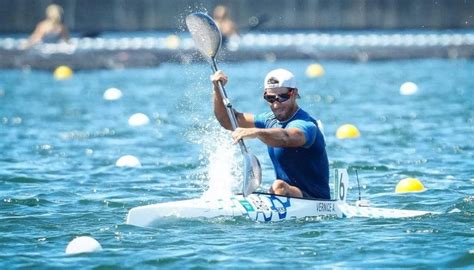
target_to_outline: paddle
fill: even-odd
[[[222,37],[221,33],[213,19],[204,13],[198,12],[190,14],[186,18],[186,24],[197,48],[210,64],[214,73],[218,70],[215,57],[219,50],[222,42]],[[261,169],[260,164],[256,156],[249,152],[242,139],[238,141],[244,161],[244,168],[242,193],[245,196],[249,195],[259,187],[261,183]],[[238,126],[237,120],[233,110],[232,105],[221,82],[219,82],[219,90],[222,97],[222,102],[226,107],[226,111],[232,126],[232,130],[235,130]]]

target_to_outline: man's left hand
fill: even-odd
[[[257,128],[243,128],[237,127],[232,133],[233,143],[236,144],[237,144],[240,139],[249,138],[257,138],[259,129]]]

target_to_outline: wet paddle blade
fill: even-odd
[[[256,156],[250,153],[244,154],[244,170],[243,195],[247,196],[252,193],[260,186],[262,177],[260,164]]]
[[[192,37],[196,47],[201,53],[202,55],[206,57],[209,62],[215,57],[221,45],[222,39],[221,34],[218,28],[213,19],[204,13],[198,12],[190,14],[186,18],[186,24]]]

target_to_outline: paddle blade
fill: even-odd
[[[260,162],[258,160],[255,155],[249,153],[244,156],[244,171],[243,190],[242,190],[244,197],[252,193],[260,186],[262,177],[261,170]]]
[[[210,61],[215,57],[221,45],[222,39],[221,33],[213,19],[205,13],[198,12],[190,14],[186,18],[186,24],[188,28],[196,47],[207,60]]]

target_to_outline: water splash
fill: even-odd
[[[218,138],[219,142],[211,147],[210,151],[208,168],[209,182],[209,189],[202,196],[209,196],[213,197],[218,196],[224,196],[231,195],[233,190],[240,186],[240,182],[242,178],[242,171],[240,167],[241,159],[237,157],[236,147],[230,143],[229,134],[225,134],[224,138],[222,135]]]
[[[207,197],[226,196],[241,190],[237,188],[242,185],[242,156],[238,151],[238,147],[232,144],[230,133],[221,127],[213,115],[212,110],[212,97],[209,90],[212,88],[209,78],[210,73],[207,65],[198,66],[184,65],[185,72],[188,78],[192,78],[190,84],[192,87],[185,92],[183,96],[183,102],[181,102],[177,109],[189,117],[184,121],[189,121],[191,127],[186,134],[190,142],[201,146],[200,165],[204,170],[197,175],[197,179],[199,179],[203,188],[203,196]]]
[[[207,177],[200,178],[208,183],[203,183],[203,187],[207,185],[207,190],[203,193],[203,197],[208,197],[227,196],[232,194],[241,185],[242,175],[242,163],[241,157],[236,146],[232,144],[231,138],[229,132],[220,127],[215,120],[202,126],[194,129],[188,135],[191,141],[202,146],[201,163],[206,169],[204,173]]]
[[[186,32],[187,30],[186,23],[185,25],[185,20],[186,16],[192,13],[197,12],[205,12],[207,13],[208,11],[204,5],[202,4],[204,3],[195,3],[192,5],[190,5],[186,7],[184,11],[177,16],[178,26],[178,30],[181,32]]]

